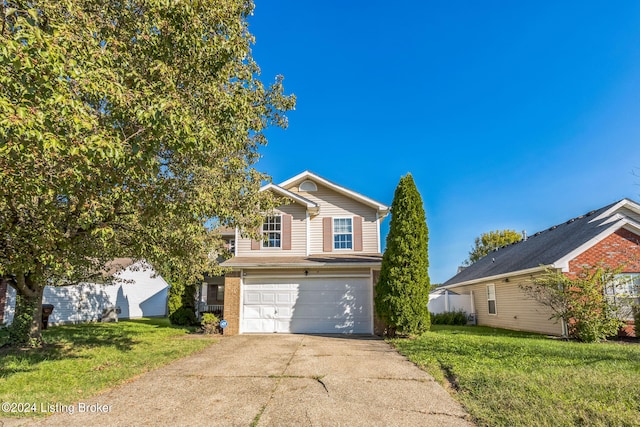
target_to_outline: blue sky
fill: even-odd
[[[534,233],[625,197],[640,200],[640,178],[633,175],[640,162],[640,2],[568,1],[564,2],[452,1],[343,1],[257,0],[255,12],[248,22],[257,41],[252,52],[262,71],[262,80],[269,83],[282,73],[286,91],[297,96],[296,110],[289,113],[289,129],[268,131],[269,142],[257,167],[271,175],[275,184],[307,169],[358,192],[390,205],[399,178],[410,171],[424,200],[427,218],[431,283],[442,283],[454,274],[458,265],[466,258],[476,236],[487,231],[507,228]],[[382,223],[385,237],[390,218]]]

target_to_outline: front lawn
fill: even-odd
[[[113,323],[94,323],[51,327],[42,333],[46,344],[43,349],[15,350],[0,349],[0,402],[35,403],[35,408],[50,404],[70,404],[87,398],[104,389],[110,388],[140,374],[200,350],[215,342],[210,337],[188,335],[189,329],[171,326],[167,319],[142,319]],[[20,415],[2,410],[0,417]],[[33,413],[23,415],[44,415],[37,410]]]
[[[482,327],[442,326],[433,325],[431,331],[418,339],[397,339],[390,341],[398,350],[446,385],[450,385],[453,394],[465,407],[479,425],[498,426],[640,426],[640,344],[633,344],[614,342],[591,344],[561,341],[540,335]]]

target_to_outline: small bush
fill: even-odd
[[[438,313],[438,314],[431,313],[431,324],[452,325],[456,325],[463,326],[467,324],[467,315],[465,311],[459,310],[460,311]]]
[[[186,326],[197,325],[197,319],[194,311],[192,308],[184,307],[180,307],[168,316],[172,325],[179,325]]]
[[[640,304],[634,304],[632,307],[634,322],[634,328],[635,334],[637,338],[640,338],[640,332],[638,328],[638,325],[640,325]]]
[[[173,325],[188,326],[195,326],[199,325],[195,314],[196,308],[196,297],[197,289],[195,285],[185,285],[179,281],[172,281],[169,291],[168,308],[169,319]]]
[[[210,334],[217,333],[220,320],[215,314],[211,313],[206,313],[202,315],[201,324],[203,333]]]

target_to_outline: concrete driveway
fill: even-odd
[[[102,409],[103,412],[79,413],[80,403],[75,404],[75,413],[56,414],[39,421],[29,421],[26,425],[52,425],[75,426],[101,425],[118,426],[145,425],[234,426],[470,426],[465,412],[431,377],[401,356],[382,340],[372,337],[289,335],[242,335],[222,338],[220,342],[195,355],[177,361],[83,402],[85,411]]]

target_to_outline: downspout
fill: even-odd
[[[306,220],[305,218],[306,226],[306,256],[309,256],[310,254],[310,214],[308,210],[306,212]]]
[[[379,212],[376,211],[376,215],[377,233],[377,252],[380,253],[381,253],[381,242],[380,227],[380,223]]]

